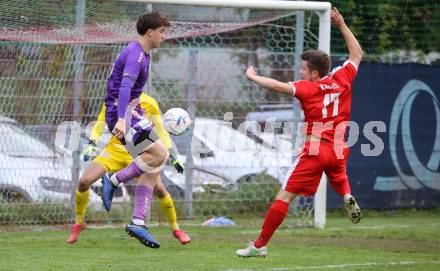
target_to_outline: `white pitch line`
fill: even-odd
[[[440,223],[432,223],[430,224],[419,225],[407,224],[408,225],[402,224],[404,225],[400,224],[399,225],[395,224],[380,226],[368,225],[369,226],[358,225],[354,226],[350,226],[346,228],[340,227],[326,227],[325,230],[328,231],[342,231],[347,229],[366,230],[388,229],[412,228],[425,228],[423,229],[430,228],[438,228],[440,224]],[[238,232],[241,234],[259,234],[261,230],[259,229],[253,229],[251,230],[245,230]],[[280,229],[284,232],[294,232],[302,229],[298,228],[299,229],[291,228],[282,228],[284,229]],[[314,228],[310,228],[308,229],[312,229]]]
[[[264,268],[242,269],[227,269],[223,271],[244,271],[265,270],[279,271],[290,270],[302,270],[325,269],[332,269],[349,268],[367,266],[390,266],[403,265],[426,264],[434,264],[439,265],[440,261],[413,262],[409,261],[404,261],[400,262],[390,262],[376,263],[374,262],[370,263],[348,264],[332,265],[310,266],[289,267],[283,268]]]

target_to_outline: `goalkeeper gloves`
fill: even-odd
[[[183,162],[177,159],[172,156],[170,156],[170,159],[173,166],[176,170],[179,173],[183,173],[185,168]]]
[[[86,161],[91,160],[95,155],[96,149],[97,151],[97,146],[95,142],[91,140],[90,139],[88,146],[84,149],[83,154],[83,160]]]

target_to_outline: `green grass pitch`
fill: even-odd
[[[187,226],[182,227],[192,236],[193,242],[185,246],[180,245],[171,235],[167,226],[150,227],[151,232],[161,243],[161,249],[154,250],[144,247],[134,239],[125,234],[123,227],[100,229],[95,228],[84,231],[75,245],[66,245],[65,240],[69,232],[67,228],[62,229],[42,227],[20,227],[18,231],[0,231],[0,270],[45,270],[75,270],[220,270],[361,270],[440,270],[440,214],[437,212],[384,215],[367,214],[359,225],[352,225],[348,218],[333,214],[328,218],[326,230],[321,230],[310,228],[301,229],[289,228],[289,219],[284,222],[282,227],[276,232],[268,247],[268,258],[238,258],[235,254],[235,250],[244,247],[248,239],[252,240],[258,235],[261,218],[237,220],[239,226],[226,228],[210,228],[190,225],[200,224],[195,221],[180,221]]]

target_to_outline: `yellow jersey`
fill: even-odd
[[[165,130],[163,122],[161,116],[161,112],[158,104],[156,100],[150,96],[144,93],[142,93],[139,98],[140,107],[144,112],[145,117],[151,121],[154,125],[154,129],[157,134],[166,148],[168,149],[172,148],[172,142],[167,131]],[[102,135],[106,122],[105,116],[106,108],[105,103],[104,103],[98,117],[97,121],[92,130],[90,138],[93,142],[98,142]],[[109,144],[116,145],[120,145],[120,147],[126,149],[119,140],[112,134]]]

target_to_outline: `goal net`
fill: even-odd
[[[135,23],[138,15],[151,11],[158,11],[169,18],[171,25],[165,43],[153,52],[149,83],[145,91],[158,101],[163,112],[172,107],[186,108],[195,121],[192,130],[184,136],[173,138],[187,164],[187,173],[183,175],[176,174],[171,167],[166,167],[162,176],[176,202],[178,215],[194,217],[263,215],[273,200],[296,155],[302,139],[297,138],[298,124],[302,118],[298,103],[287,97],[268,93],[246,79],[245,72],[248,65],[254,65],[259,73],[285,82],[298,79],[295,69],[300,52],[309,49],[329,50],[329,32],[328,3],[298,2],[296,7],[289,1],[152,1],[148,2],[48,0],[35,2],[13,0],[0,4],[0,85],[1,149],[12,154],[25,151],[19,169],[3,162],[1,170],[9,173],[7,180],[0,179],[0,200],[10,203],[1,207],[0,223],[55,223],[71,221],[71,193],[79,179],[73,172],[81,172],[87,164],[74,155],[67,158],[54,143],[57,127],[65,121],[76,121],[83,130],[79,143],[86,143],[86,127],[97,118],[105,96],[106,82],[113,61],[126,43],[136,39]],[[90,211],[89,221],[127,220],[126,211],[131,208],[130,197],[131,187],[123,187],[114,203],[122,210],[111,215]],[[314,225],[313,198],[300,198],[291,207],[290,212],[299,225]],[[24,141],[28,135],[48,147],[14,141],[17,132],[11,126],[17,125]],[[29,158],[50,151],[55,155],[47,155],[52,162],[43,167]],[[23,204],[28,207],[44,205],[46,216],[30,211],[24,215],[19,211]],[[98,185],[92,187],[91,206],[100,206],[100,189]],[[64,148],[80,152],[82,144],[72,149],[67,140]],[[194,156],[194,148],[202,146],[203,151]],[[155,211],[151,219],[164,218]],[[35,176],[23,181],[24,173]],[[9,121],[7,128],[3,120]]]

